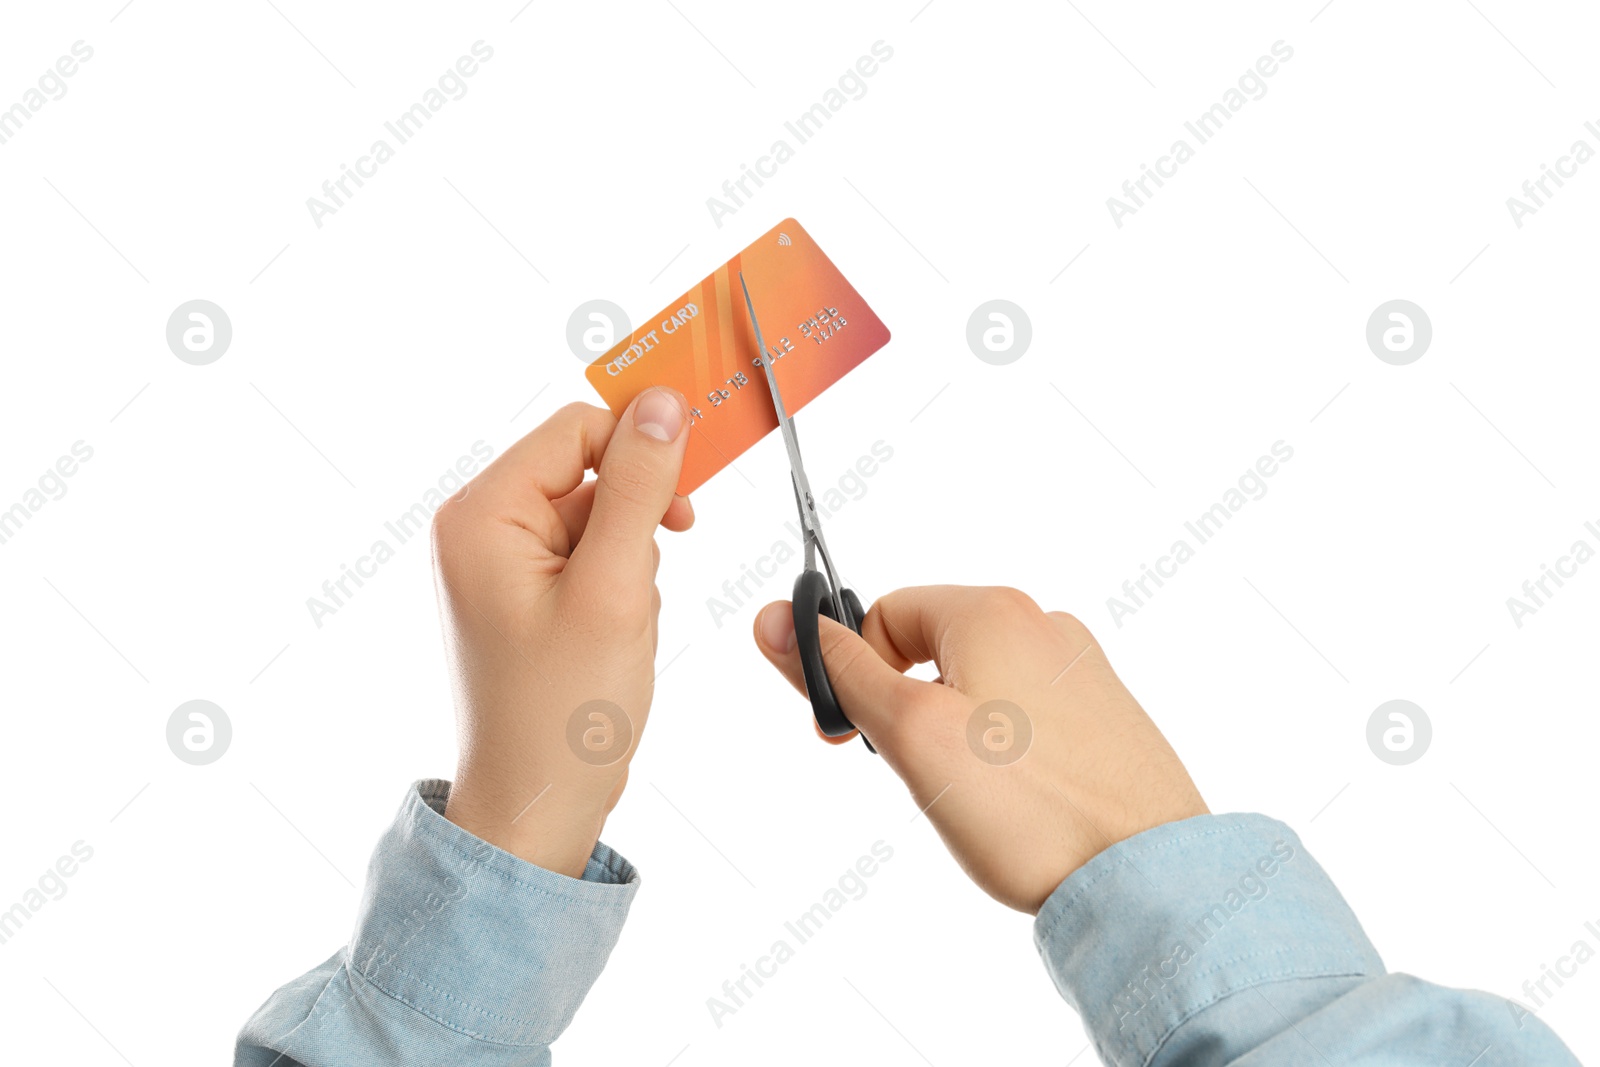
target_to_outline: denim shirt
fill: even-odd
[[[1063,881],[1044,904],[1034,925],[1034,940],[1056,989],[1082,1018],[1101,1060],[1116,1067],[1191,1065],[1472,1064],[1578,1064],[1558,1038],[1525,1007],[1489,994],[1443,988],[1386,969],[1329,877],[1285,824],[1258,814],[1198,816],[1143,832],[1101,853]],[[529,1067],[551,1063],[550,1045],[567,1027],[610,956],[640,882],[634,867],[603,844],[597,845],[581,880],[545,871],[480,840],[443,818],[450,783],[433,779],[414,784],[371,859],[353,938],[329,959],[276,991],[242,1028],[234,1054],[236,1067],[408,1067],[438,1064]]]

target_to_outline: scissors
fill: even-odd
[[[764,371],[791,467],[791,478],[804,537],[804,569],[796,579],[792,600],[793,620],[806,689],[819,730],[828,737],[840,737],[856,729],[840,707],[827,674],[821,651],[819,616],[844,624],[859,636],[865,612],[854,590],[843,588],[827,547],[803,463],[792,418],[787,414],[773,366],[756,317],[747,284],[741,270],[739,277],[759,352],[759,361]],[[861,737],[869,751],[876,751],[863,733]],[[817,570],[816,558],[820,557],[824,570]]]

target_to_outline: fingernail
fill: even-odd
[[[763,643],[775,651],[786,654],[795,647],[795,634],[792,615],[787,604],[775,604],[764,609],[760,621],[760,630]]]
[[[660,441],[669,442],[676,439],[683,427],[684,417],[682,402],[675,393],[658,387],[653,387],[640,396],[635,407],[635,425],[638,430]]]

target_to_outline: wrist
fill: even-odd
[[[595,798],[589,789],[551,781],[541,787],[518,790],[492,790],[482,787],[469,776],[463,774],[452,789],[444,813],[446,819],[476,837],[541,869],[581,880],[602,830],[607,809],[604,797]]]

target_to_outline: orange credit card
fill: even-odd
[[[739,280],[742,271],[787,411],[791,416],[888,342],[889,330],[797,221],[784,220],[598,358],[585,374],[613,413],[620,417],[630,402],[647,387],[661,385],[678,389],[690,403],[691,431],[677,493],[688,495],[779,425]]]

